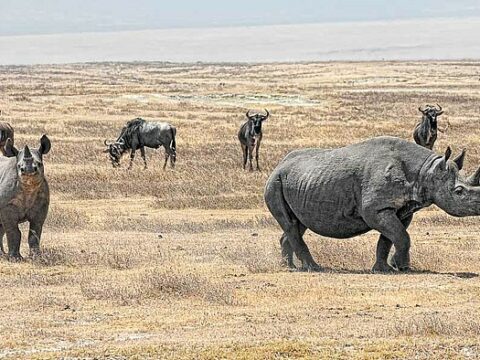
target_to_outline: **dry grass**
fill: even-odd
[[[455,152],[467,147],[466,171],[471,172],[480,162],[479,136],[480,62],[379,62],[365,63],[269,64],[250,65],[206,64],[184,65],[158,63],[65,65],[61,66],[0,67],[0,119],[15,126],[17,145],[37,144],[42,132],[50,135],[54,147],[45,159],[52,195],[52,203],[42,239],[42,255],[17,264],[0,259],[2,318],[0,322],[0,358],[197,358],[414,359],[480,358],[479,335],[480,297],[480,225],[477,219],[454,219],[433,207],[418,214],[411,225],[413,274],[391,275],[370,274],[378,234],[371,233],[349,240],[326,239],[307,232],[305,239],[325,272],[320,274],[290,273],[280,266],[280,231],[263,204],[263,187],[270,172],[286,153],[297,147],[337,147],[383,133],[410,139],[412,127],[419,117],[418,105],[439,102],[446,111],[441,120],[452,124],[447,134],[441,134],[436,148],[439,152],[451,145]],[[139,154],[132,171],[126,171],[127,157],[121,169],[112,169],[103,151],[103,139],[115,137],[124,122],[137,116],[168,121],[177,126],[178,168],[162,172],[163,152],[148,150],[149,169],[144,172]],[[262,173],[241,171],[241,152],[235,135],[247,108],[269,108],[273,116],[265,123],[261,157]],[[23,255],[28,253],[24,227]]]

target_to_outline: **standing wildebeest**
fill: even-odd
[[[30,149],[27,145],[20,151],[13,146],[12,140],[8,139],[5,148],[6,154],[9,158],[2,158],[2,163],[5,166],[3,175],[7,175],[14,178],[15,190],[13,195],[6,205],[0,204],[0,253],[4,253],[3,244],[3,235],[6,233],[8,245],[8,253],[11,258],[16,259],[21,259],[20,251],[21,233],[18,226],[21,223],[28,221],[30,225],[28,239],[31,256],[39,253],[39,244],[43,226],[45,220],[48,212],[49,204],[49,189],[47,181],[44,175],[43,156],[48,153],[51,147],[50,139],[44,134],[40,140],[40,147],[37,149]]]
[[[347,238],[362,234],[374,229],[381,233],[378,241],[374,271],[392,271],[393,267],[399,270],[408,270],[410,265],[410,237],[407,230],[415,212],[434,204],[449,214],[458,217],[480,215],[480,170],[467,179],[458,174],[463,166],[465,152],[450,161],[451,151],[449,147],[442,157],[430,150],[399,138],[385,136],[367,140],[363,142],[336,149],[308,149],[293,151],[284,158],[270,176],[265,188],[265,201],[270,211],[283,230],[281,239],[282,257],[290,268],[294,268],[293,253],[300,259],[304,270],[320,270],[303,239],[304,232],[309,229],[318,234],[334,238]],[[390,266],[387,261],[392,244],[396,247]]]
[[[131,149],[129,169],[131,168],[134,160],[136,150],[140,149],[144,164],[144,169],[148,168],[145,155],[145,147],[158,149],[162,145],[165,149],[165,161],[163,167],[164,170],[169,158],[171,166],[174,169],[176,158],[176,128],[170,124],[162,122],[148,122],[141,118],[137,118],[127,122],[116,141],[112,143],[104,142],[107,148],[105,152],[109,153],[113,167],[120,167],[120,160],[124,152]]]
[[[246,112],[247,121],[242,124],[238,133],[238,138],[241,144],[242,149],[243,153],[243,168],[245,171],[247,160],[249,157],[250,171],[253,171],[253,167],[252,163],[253,157],[253,153],[254,147],[256,152],[255,156],[257,168],[257,170],[260,170],[258,161],[259,155],[259,150],[262,138],[262,122],[268,119],[269,115],[269,111],[265,109],[266,114],[256,113],[250,116],[250,110]]]
[[[438,105],[438,110],[436,107],[429,105],[424,109],[420,107],[418,108],[422,115],[422,119],[415,127],[413,134],[414,139],[416,143],[431,150],[437,138],[437,117],[443,114],[442,106]],[[445,129],[438,128],[439,131],[443,132],[448,129],[448,123]]]
[[[14,131],[12,127],[9,123],[4,122],[0,122],[0,149],[1,153],[5,156],[5,146],[7,139],[11,139],[13,144],[14,140]]]

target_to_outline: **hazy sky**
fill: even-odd
[[[181,27],[191,27],[315,23],[345,21],[381,20],[417,18],[462,17],[480,16],[480,0],[474,0],[253,0],[68,0],[0,0],[0,35],[61,33],[72,32],[130,30]]]

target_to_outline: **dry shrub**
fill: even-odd
[[[375,260],[375,251],[376,241],[358,237],[351,240],[337,239],[320,238],[316,237],[310,242],[309,247],[314,258],[320,266],[334,270],[342,270],[370,272]]]
[[[456,246],[449,246],[430,244],[418,244],[413,247],[411,251],[411,257],[412,267],[418,270],[424,270],[441,272],[442,271],[477,271],[479,270],[478,266],[480,259],[478,252],[474,251],[468,251],[468,249],[462,248],[456,248]],[[458,245],[463,247],[462,244],[456,244]]]
[[[85,228],[88,224],[88,218],[85,213],[72,208],[59,205],[52,205],[49,209],[49,214],[46,221],[45,226],[52,230],[59,231],[63,231],[80,230]]]
[[[147,299],[159,299],[166,300],[170,298],[192,298],[225,305],[234,305],[238,302],[234,293],[233,287],[224,283],[218,284],[198,275],[190,273],[179,273],[178,269],[171,268],[153,268],[145,270],[138,274],[128,276],[121,278],[109,276],[108,278],[84,276],[81,282],[81,289],[82,293],[87,299],[104,300],[113,301],[123,305],[137,304]]]
[[[474,317],[466,313],[458,313],[454,316],[450,315],[449,316],[436,312],[431,313],[421,314],[399,321],[395,321],[389,330],[392,336],[396,336],[400,335],[405,336],[476,336],[480,333],[480,322]]]
[[[139,257],[139,255],[127,250],[123,251],[118,251],[113,244],[111,247],[99,246],[99,249],[95,251],[88,251],[77,248],[73,249],[65,245],[61,246],[42,248],[42,249],[40,254],[32,258],[32,262],[38,265],[45,266],[79,266],[86,265],[97,266],[102,265],[117,270],[122,270],[131,269],[136,263]]]
[[[281,265],[281,251],[279,246],[272,243],[268,244],[260,243],[261,244],[254,243],[250,239],[244,241],[244,243],[234,248],[230,248],[225,251],[221,252],[222,258],[229,263],[232,263],[244,266],[250,273],[271,273],[280,271],[283,269]]]

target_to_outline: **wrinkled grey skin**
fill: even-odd
[[[11,259],[18,260],[22,258],[20,252],[21,235],[18,224],[28,221],[30,226],[29,230],[28,241],[31,256],[35,255],[39,253],[40,245],[39,246],[43,225],[47,215],[49,206],[49,190],[47,181],[44,175],[43,156],[48,153],[51,147],[50,141],[46,135],[43,135],[40,141],[40,145],[38,149],[30,149],[27,145],[19,152],[8,139],[5,148],[10,163],[14,165],[9,168],[9,175],[16,179],[16,186],[15,191],[11,199],[5,204],[0,207],[0,253],[5,255],[3,244],[3,235],[6,234],[8,245],[8,254]]]
[[[414,140],[416,143],[431,150],[432,149],[437,138],[437,130],[444,131],[438,128],[437,117],[443,114],[443,111],[440,105],[436,104],[438,105],[438,109],[433,106],[429,105],[423,110],[420,106],[418,109],[422,114],[422,118],[420,122],[415,126],[413,134]]]
[[[253,167],[252,163],[253,157],[253,152],[255,148],[255,155],[257,170],[260,171],[259,162],[259,150],[261,142],[263,136],[262,131],[262,125],[263,121],[267,120],[269,116],[269,112],[265,109],[265,114],[256,113],[250,116],[250,111],[246,112],[247,121],[243,123],[239,130],[238,134],[238,138],[240,142],[243,154],[243,169],[245,170],[247,162],[247,157],[249,160],[249,170],[253,172]]]
[[[144,169],[148,168],[145,155],[145,147],[156,149],[163,145],[165,151],[165,161],[163,167],[165,169],[169,158],[171,167],[174,168],[176,160],[176,128],[170,124],[161,122],[148,122],[141,118],[137,118],[128,122],[121,132],[119,136],[115,142],[109,144],[106,139],[104,143],[107,147],[105,152],[109,154],[113,167],[119,167],[122,155],[128,150],[130,150],[130,163],[128,169],[131,169],[135,155],[136,150],[140,149],[142,158],[144,162]]]
[[[284,232],[281,238],[282,256],[288,266],[294,269],[293,252],[300,259],[303,270],[321,270],[313,259],[303,239],[303,235],[307,229],[324,236],[336,238],[347,238],[362,234],[374,229],[380,232],[373,271],[408,270],[410,265],[410,238],[407,229],[416,211],[434,204],[451,215],[458,217],[480,215],[480,170],[467,179],[460,177],[459,172],[463,165],[465,152],[450,161],[451,151],[449,147],[443,157],[425,148],[404,140],[392,137],[378,137],[356,144],[332,150],[316,149],[297,150],[288,154],[272,173],[266,185],[265,194],[266,204]],[[396,250],[389,265],[386,261],[393,243]]]

